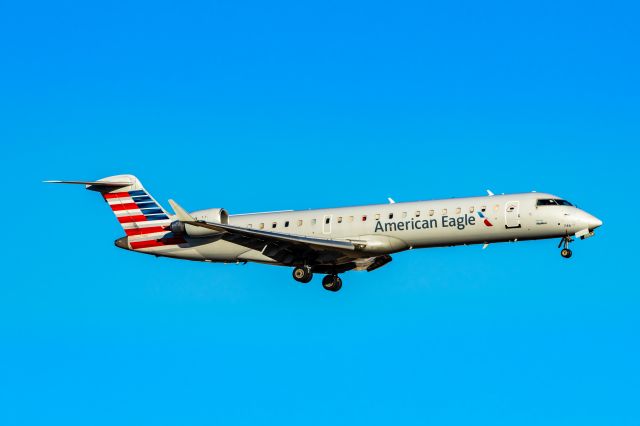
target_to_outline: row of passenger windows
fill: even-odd
[[[355,220],[355,216],[351,215],[352,216],[337,216],[336,221],[338,223],[344,223],[342,222],[350,223]],[[408,217],[408,212],[403,212],[397,216],[393,212],[385,215],[389,220],[399,217],[404,219]],[[425,215],[430,217],[435,215],[435,210],[432,209],[424,212]],[[422,211],[416,210],[413,217],[418,218],[422,217]],[[297,227],[303,226],[304,222],[300,219],[294,222]],[[477,210],[473,205],[467,209],[469,213],[473,213]],[[379,220],[384,217],[379,213],[374,215],[374,220]],[[358,218],[363,222],[368,220],[368,215],[363,215]],[[291,221],[285,221],[283,224],[284,228],[289,228],[291,224]],[[457,214],[461,214],[464,210],[460,207],[453,210]],[[278,227],[278,222],[271,222],[271,228],[274,229]],[[445,208],[441,210],[442,215],[446,215],[449,214],[448,209]],[[329,224],[331,221],[331,217],[324,217],[325,224]],[[259,223],[257,227],[259,229],[265,229],[265,223]],[[312,226],[317,224],[317,219],[313,219],[309,220]],[[486,206],[481,206],[478,211],[486,212],[487,208]],[[494,209],[499,211],[499,205],[495,204]],[[253,224],[248,224],[247,228],[253,228]]]

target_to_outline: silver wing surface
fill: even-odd
[[[358,257],[354,252],[357,248],[353,242],[342,240],[320,238],[268,231],[242,227],[226,224],[209,222],[195,219],[171,199],[170,202],[179,221],[184,224],[208,229],[221,233],[221,239],[258,251],[271,258],[283,264],[290,265],[300,264],[317,265],[341,265],[347,270],[355,267],[353,260]]]

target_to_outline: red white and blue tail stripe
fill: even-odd
[[[173,237],[169,230],[171,220],[168,214],[153,198],[145,189],[137,189],[126,191],[119,190],[102,193],[103,197],[110,207],[127,235],[131,249],[140,249],[185,243],[185,239]]]
[[[141,250],[154,252],[159,251],[153,248],[173,246],[186,243],[185,238],[173,236],[169,228],[172,218],[166,211],[143,187],[139,180],[134,175],[119,175],[107,177],[96,181],[62,180],[44,181],[48,183],[85,185],[86,189],[101,193],[104,199],[108,204],[126,233],[126,237],[120,238],[115,242],[118,247],[135,250]]]

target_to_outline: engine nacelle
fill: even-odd
[[[205,228],[182,223],[179,221],[175,221],[170,224],[170,231],[177,235],[185,235],[189,237],[196,238],[213,237],[221,233],[219,232]],[[214,223],[228,224],[228,212],[222,208],[201,210],[190,213],[190,214],[194,219]]]

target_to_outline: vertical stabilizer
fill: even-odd
[[[139,180],[133,175],[117,175],[108,177],[95,181],[47,181],[47,183],[72,184],[82,184],[89,190],[99,192],[126,233],[126,237],[122,238],[117,246],[122,248],[141,249],[177,244],[186,242],[181,238],[175,238],[170,232],[169,228],[172,218],[166,211],[143,186]]]

